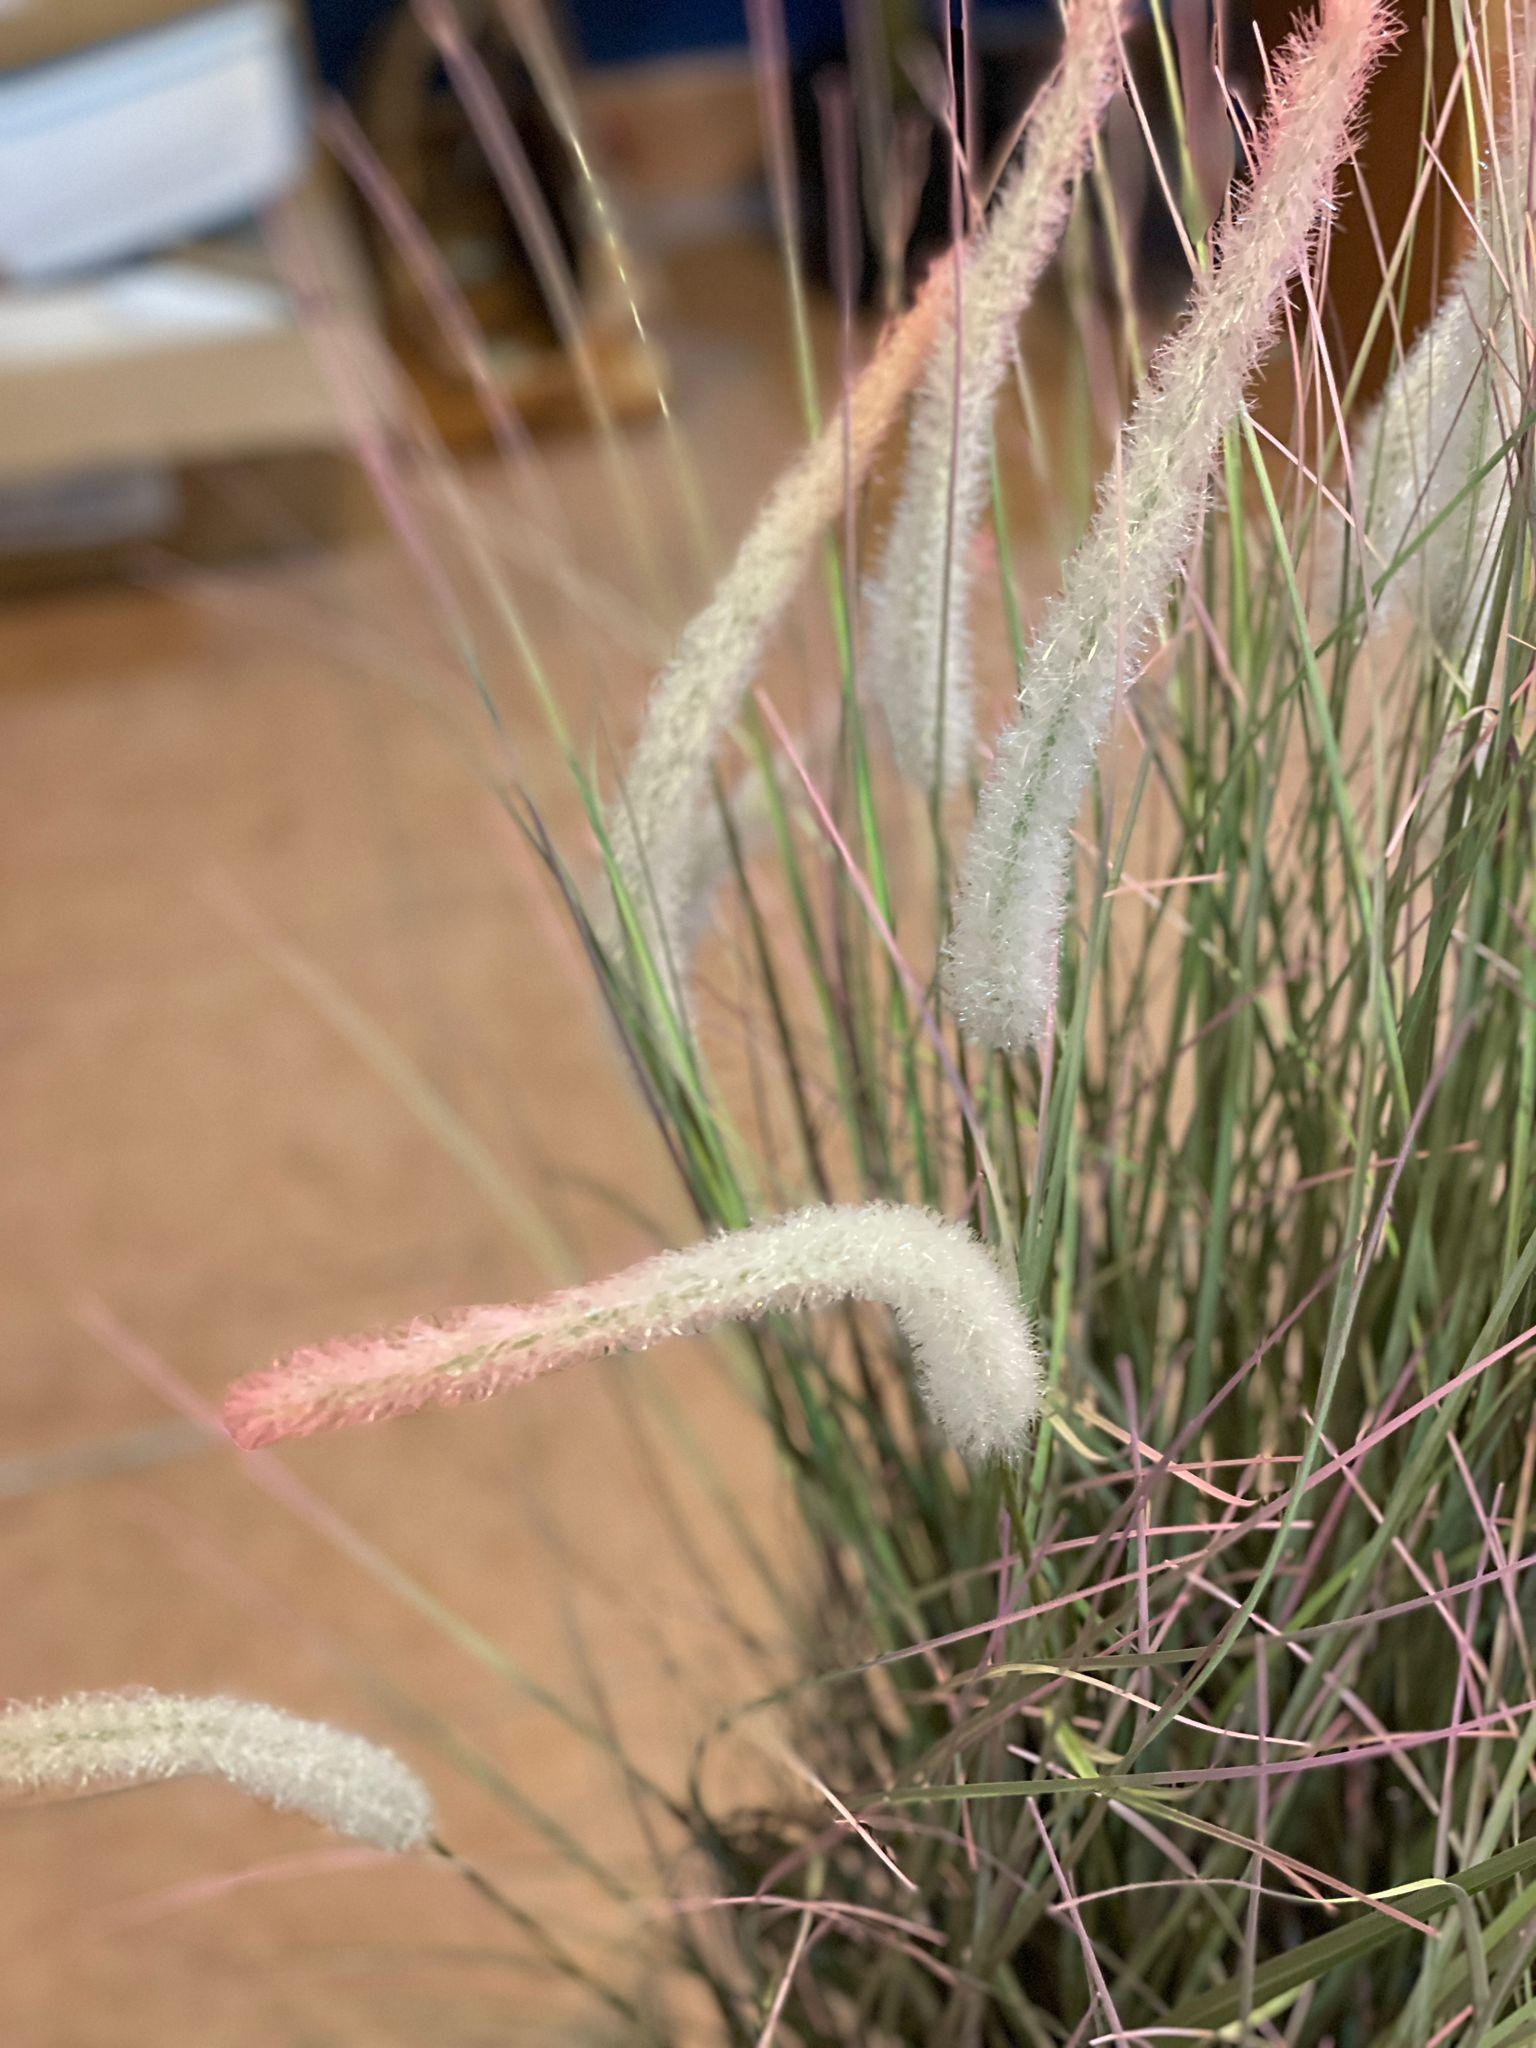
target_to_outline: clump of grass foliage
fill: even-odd
[[[1039,1023],[994,1029],[995,997],[968,1006],[964,951],[939,978],[972,800],[896,786],[860,687],[857,517],[826,536],[841,718],[830,772],[814,774],[766,700],[743,720],[744,782],[720,793],[713,859],[665,851],[667,874],[716,875],[712,920],[733,936],[756,984],[755,1096],[777,1105],[754,1143],[712,1058],[712,1011],[669,906],[646,902],[645,831],[570,755],[606,866],[611,905],[588,912],[582,860],[523,813],[588,944],[595,977],[702,1227],[737,1233],[795,1199],[937,1210],[993,1247],[1039,1333],[1045,1396],[1033,1435],[989,1429],[967,1465],[921,1406],[911,1359],[888,1323],[767,1313],[879,1288],[770,1285],[745,1257],[714,1297],[625,1303],[625,1345],[748,1312],[761,1406],[806,1525],[798,1667],[768,1703],[835,1801],[736,1812],[701,1789],[654,1818],[692,1841],[684,1885],[735,1903],[679,1922],[674,1961],[706,1983],[728,2040],[1063,2044],[1105,2039],[1509,2043],[1536,2036],[1535,1679],[1527,1634],[1536,1287],[1536,942],[1532,932],[1529,103],[1523,24],[1456,8],[1427,27],[1455,41],[1450,104],[1470,133],[1469,256],[1431,341],[1400,367],[1371,429],[1349,433],[1366,359],[1332,361],[1320,312],[1337,249],[1310,214],[1293,228],[1285,334],[1295,395],[1284,437],[1218,411],[1217,490],[1169,508],[1153,482],[1102,500],[1088,645],[1097,695],[1072,744],[1091,748],[1116,697],[1120,715],[1074,843],[1046,855],[1072,892]],[[304,1359],[311,1382],[346,1361],[334,1408],[367,1410],[367,1373],[420,1354],[454,1397],[526,1377],[505,1344],[538,1344],[539,1311],[494,1326],[454,1321]],[[1444,103],[1426,96],[1420,185],[1385,271],[1373,328],[1395,337],[1417,237],[1456,211],[1443,185]],[[1218,292],[1244,221],[1206,235],[1187,147],[1173,170],[1201,295]],[[1061,641],[1030,651],[1011,577],[1006,475],[993,472],[998,575],[1024,686]],[[1123,561],[1149,555],[1155,588],[1110,581],[1117,515]],[[1360,6],[1334,9],[1321,38],[1377,33]],[[1198,494],[1197,459],[1152,464]],[[637,2034],[667,2036],[651,2007],[626,2006]],[[1048,876],[1037,918],[1048,941],[1060,915]],[[1258,331],[1222,370],[1241,389]],[[1102,653],[1130,611],[1128,653]]]
[[[624,1345],[747,1313],[755,1390],[805,1530],[780,1592],[800,1631],[776,1691],[732,1718],[775,1721],[835,1804],[813,1795],[737,1810],[703,1767],[733,1730],[699,1728],[701,1767],[681,1799],[632,1778],[667,1885],[731,1905],[670,1920],[669,1963],[706,1986],[725,2041],[1063,2048],[1089,2040],[1509,2044],[1536,2037],[1536,1707],[1530,1640],[1536,1281],[1536,878],[1533,874],[1530,99],[1524,23],[1490,4],[1435,12],[1425,33],[1452,42],[1448,96],[1425,92],[1419,185],[1400,238],[1339,248],[1322,216],[1299,223],[1276,354],[1293,399],[1281,434],[1239,408],[1212,423],[1215,481],[1152,551],[1151,610],[1076,735],[1089,750],[1114,712],[1087,801],[1046,863],[1071,898],[1039,909],[1052,960],[1041,1028],[967,1034],[963,957],[940,976],[985,755],[958,792],[901,787],[860,681],[861,584],[880,535],[861,497],[821,535],[841,668],[813,681],[841,718],[825,761],[760,697],[718,763],[714,850],[681,865],[716,882],[698,962],[646,897],[644,831],[568,745],[606,880],[593,889],[591,847],[557,846],[515,792],[701,1227],[730,1234],[803,1204],[934,1211],[992,1248],[1044,1383],[1035,1427],[958,1436],[997,1454],[962,1459],[922,1402],[913,1361],[889,1316],[827,1304],[901,1286],[781,1285],[746,1262],[713,1296],[621,1302]],[[404,1340],[461,1394],[529,1377],[506,1348],[536,1341],[540,1314],[416,1327]],[[1442,342],[1406,362],[1402,307],[1419,239],[1459,232],[1473,252],[1445,287]],[[707,962],[717,942],[745,964],[754,1113],[726,1078]],[[1377,313],[1354,361],[1329,354],[1326,274],[1343,260],[1383,269]],[[1007,465],[992,470],[995,588],[964,587],[1007,617],[1027,685],[1030,594],[1014,589]],[[1169,180],[1206,291],[1243,219],[1209,228],[1182,128]],[[663,1992],[638,2000],[624,1972],[594,1984],[632,2039],[670,2039]],[[1118,503],[1111,457],[1100,523],[1097,646],[1133,602],[1104,572]],[[1364,433],[1358,400],[1372,343],[1392,339],[1393,394]],[[1465,215],[1446,180],[1451,115],[1468,133]],[[1369,7],[1334,7],[1321,35],[1377,35]],[[1134,307],[1122,306],[1127,375],[1142,376]],[[372,1368],[367,1344],[338,1351],[355,1386]],[[1098,182],[1088,179],[1072,236],[1090,233]],[[985,1349],[961,1318],[958,1367]],[[985,645],[962,650],[985,692]]]

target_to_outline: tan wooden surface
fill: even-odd
[[[392,1036],[589,1274],[652,1245],[601,1191],[612,1189],[680,1236],[691,1223],[594,1010],[581,964],[523,845],[413,692],[468,699],[396,548],[377,543],[332,557],[141,592],[107,588],[0,611],[0,865],[5,874],[0,1003],[0,1695],[137,1683],[265,1696],[393,1739],[433,1780],[450,1838],[578,1942],[605,1915],[534,1831],[461,1769],[402,1703],[444,1722],[651,1891],[616,1778],[518,1688],[248,1482],[233,1455],[165,1435],[169,1410],[79,1318],[94,1302],[210,1402],[232,1376],[294,1342],[457,1301],[517,1297],[548,1284],[548,1262],[481,1194],[246,927],[258,918]],[[562,2041],[570,1999],[509,1965],[517,1938],[454,1879],[427,1865],[328,1871],[325,1840],[206,1784],[0,1813],[0,2041],[28,2048],[299,2048],[297,2044]],[[518,1401],[300,1448],[286,1462],[359,1532],[541,1682],[578,1684],[572,1628],[584,1630],[628,1740],[670,1772],[733,1689],[619,1399],[641,1371],[672,1390],[706,1444],[772,1519],[777,1499],[748,1407],[705,1356],[680,1353],[548,1382]],[[578,730],[626,740],[653,655],[696,588],[660,427],[628,440],[673,595],[655,602],[655,641],[632,646],[648,598],[625,560],[599,450],[575,437],[544,449],[585,576],[628,593],[610,612],[529,572],[511,578]],[[735,531],[797,434],[772,263],[747,263],[728,291],[676,296],[667,325],[680,398],[722,539]],[[519,767],[557,832],[575,834],[577,811],[503,640],[490,665]],[[707,1542],[721,1541],[682,1462],[654,1430],[649,1448]],[[277,1860],[279,1875],[228,1894],[162,1896]],[[519,543],[493,476],[471,490],[514,555]],[[661,1672],[664,1644],[687,1673],[680,1686]]]

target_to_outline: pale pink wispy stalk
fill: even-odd
[[[995,202],[986,233],[975,243],[962,269],[957,322],[948,317],[930,353],[912,412],[901,488],[877,574],[871,579],[862,674],[885,715],[899,766],[921,788],[958,783],[971,763],[974,721],[970,615],[972,542],[987,507],[993,413],[1014,356],[1018,325],[1066,224],[1076,183],[1090,160],[1092,144],[1120,77],[1119,0],[1077,0],[1069,13],[1059,67],[1032,107],[1023,157]]]
[[[701,906],[692,888],[692,841],[712,803],[711,772],[718,746],[743,706],[770,634],[783,615],[817,543],[844,506],[845,492],[862,481],[949,317],[954,303],[954,258],[939,258],[912,308],[892,327],[832,418],[773,489],[712,596],[685,630],[670,663],[653,685],[640,734],[607,822],[612,852],[648,944],[682,973],[698,933]],[[1102,110],[1111,20],[1109,0],[1078,0],[1069,18],[1060,69],[1032,108],[1027,155],[975,242],[968,269],[995,240],[1004,254],[991,265],[1017,298],[1025,271],[1045,261],[1066,213],[1069,191]]]
[[[946,969],[951,1001],[971,1036],[1002,1049],[1020,1051],[1040,1035],[1054,1000],[1058,943],[1068,891],[1073,826],[1117,693],[1142,662],[1160,623],[1171,585],[1195,536],[1222,433],[1239,415],[1246,387],[1274,330],[1286,283],[1304,262],[1331,198],[1365,82],[1389,35],[1389,15],[1379,0],[1329,0],[1318,23],[1292,37],[1278,61],[1252,179],[1180,328],[1158,353],[1132,414],[1089,533],[1066,568],[1061,592],[1048,609],[1023,668],[1016,717],[1000,741],[965,859]]]
[[[273,1808],[302,1814],[338,1833],[382,1850],[404,1851],[425,1845],[434,1828],[431,1797],[416,1775],[389,1750],[354,1734],[259,1703],[224,1697],[183,1697],[136,1690],[80,1694],[49,1702],[12,1704],[0,1712],[0,1788],[27,1793],[145,1784],[195,1776],[214,1776]]]
[[[1371,615],[1375,627],[1411,612],[1443,651],[1475,675],[1490,627],[1497,538],[1511,502],[1510,463],[1496,457],[1529,405],[1533,300],[1531,285],[1531,130],[1536,111],[1528,52],[1512,52],[1508,111],[1491,162],[1485,168],[1471,247],[1449,282],[1440,309],[1392,375],[1357,442],[1353,465],[1363,570],[1372,582],[1392,569]],[[1426,536],[1410,560],[1392,566],[1420,533]]]
[[[1023,1444],[1040,1402],[1040,1369],[1034,1335],[1012,1279],[992,1253],[964,1227],[917,1207],[872,1204],[813,1206],[660,1255],[593,1284],[559,1292],[534,1305],[473,1307],[376,1334],[306,1349],[232,1387],[225,1405],[225,1422],[236,1443],[250,1450],[290,1437],[485,1397],[529,1382],[554,1369],[771,1313],[820,1310],[855,1299],[888,1305],[913,1352],[925,1402],[949,1440],[967,1456],[1010,1455]]]

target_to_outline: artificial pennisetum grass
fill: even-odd
[[[1403,2048],[1518,1998],[1520,1864],[1498,1856],[1531,1737],[1522,1621],[1491,1623],[1483,1606],[1493,1558],[1528,1559],[1529,1452],[1523,1430],[1500,1431],[1528,1405],[1531,1288],[1529,940],[1476,875],[1490,818],[1512,818],[1501,870],[1525,889],[1518,791],[1529,785],[1525,751],[1505,756],[1503,788],[1458,787],[1460,843],[1444,862],[1401,816],[1416,750],[1444,744],[1427,720],[1389,740],[1377,924],[1371,894],[1340,904],[1333,879],[1358,858],[1366,754],[1348,700],[1354,629],[1338,632],[1331,680],[1305,651],[1289,533],[1304,533],[1313,506],[1268,479],[1257,526],[1229,496],[1219,542],[1198,565],[1167,717],[1150,723],[1142,806],[1166,789],[1164,872],[1205,878],[1182,901],[1122,887],[1073,954],[1062,1045],[1039,1093],[1028,1072],[985,1089],[980,1108],[1000,1153],[1022,1140],[1020,1265],[1051,1290],[1053,1366],[1073,1389],[1076,1416],[1046,1423],[1030,1501],[1000,1549],[977,1535],[997,1497],[934,1498],[889,1462],[866,1461],[844,1440],[802,1483],[811,1527],[831,1523],[867,1572],[862,1634],[903,1706],[877,1769],[839,1732],[865,1681],[829,1678],[800,1714],[820,1763],[917,1889],[890,1883],[844,1831],[787,1813],[776,1837],[744,1815],[730,1853],[704,1850],[738,1900],[741,1933],[716,1977],[741,2040],[783,1999],[805,2038],[1058,2041],[1181,2025],[1285,2028],[1297,2041],[1328,2040],[1342,2024]],[[1415,1645],[1439,1608],[1415,1553],[1429,1527],[1461,1528],[1455,1595],[1484,1631],[1474,1677],[1460,1623],[1435,1678]],[[835,1901],[887,1909],[944,1940],[930,1972],[838,1922]],[[1477,1242],[1442,1280],[1432,1224],[1455,1185],[1478,1210]],[[752,1891],[795,1892],[801,1879],[817,1947],[801,1956]],[[1499,1672],[1506,1683],[1507,1759],[1470,1709]],[[1337,1787],[1364,1774],[1381,1817],[1362,1833],[1345,1825]],[[904,1614],[868,1514],[897,1546],[927,1629]],[[1488,1905],[1470,1930],[1445,1925],[1441,1872]],[[1506,1105],[1507,1174],[1481,1143],[1491,1085]],[[1477,1017],[1477,1040],[1437,1037],[1451,988]],[[1462,1821],[1420,1759],[1445,1753]],[[1393,962],[1388,1022],[1374,961]],[[700,1803],[701,1846],[719,1812]],[[985,1556],[995,1580],[962,1576]],[[1365,1658],[1373,1628],[1391,1647]]]
[[[1146,575],[1122,586],[1118,542],[1100,599],[1168,609],[1156,684],[1137,691],[1112,824],[1105,804],[1061,801],[1058,844],[1077,826],[1098,859],[1062,868],[1072,910],[1029,942],[1054,956],[1060,924],[1054,1029],[1011,1057],[959,1030],[929,976],[954,861],[924,862],[848,702],[835,771],[825,788],[779,722],[763,776],[771,859],[733,859],[724,944],[704,955],[688,1060],[652,1006],[628,1000],[630,964],[583,929],[619,1032],[692,1208],[728,1242],[767,1207],[916,1201],[967,1216],[1012,1272],[1000,1285],[1035,1312],[1046,1393],[1024,1463],[962,1466],[920,1408],[906,1355],[876,1319],[755,1321],[741,1344],[794,1529],[761,1544],[733,1496],[727,1446],[714,1446],[718,1539],[698,1548],[696,1571],[722,1651],[728,1643],[771,1667],[734,1707],[692,1714],[698,1753],[659,1784],[608,1737],[605,1643],[592,1658],[593,1711],[560,1724],[613,1771],[652,1851],[643,1887],[671,1903],[666,1935],[611,1965],[616,1982],[649,1964],[653,2003],[618,2039],[696,2039],[668,1992],[681,1974],[707,1993],[706,2035],[738,2048],[1076,2048],[1096,2039],[1238,2041],[1267,2048],[1514,2048],[1529,2033],[1536,1987],[1536,880],[1532,879],[1532,445],[1524,401],[1513,397],[1494,446],[1514,487],[1494,499],[1476,557],[1454,519],[1415,499],[1390,544],[1409,564],[1441,544],[1477,592],[1474,606],[1414,629],[1390,689],[1366,640],[1385,592],[1380,538],[1332,564],[1321,624],[1308,613],[1307,549],[1368,464],[1338,460],[1335,396],[1354,378],[1328,355],[1327,264],[1371,260],[1361,246],[1312,241],[1321,152],[1336,150],[1350,70],[1369,42],[1370,9],[1336,13],[1361,39],[1344,46],[1305,37],[1281,67],[1336,64],[1337,124],[1297,138],[1308,177],[1274,189],[1296,211],[1285,266],[1307,246],[1287,328],[1295,417],[1282,441],[1244,421],[1225,439],[1221,486],[1186,550],[1220,421],[1237,405],[1252,337],[1270,331],[1269,266],[1230,269],[1240,211],[1199,307],[1225,301],[1247,337],[1211,394],[1208,430],[1179,450],[1174,515],[1126,491],[1126,556]],[[1480,158],[1495,144],[1483,80],[1522,17],[1458,16],[1460,69]],[[1517,279],[1528,259],[1529,205],[1519,195],[1483,218],[1491,265]],[[1403,247],[1438,236],[1440,106],[1426,92],[1422,192]],[[733,1571],[761,1574],[780,1621],[766,1661]],[[611,1835],[568,1844],[573,1865],[633,1895],[631,1868],[615,1873]],[[259,1403],[335,1390],[335,1353],[323,1351],[316,1379],[273,1383]],[[647,1566],[624,1554],[615,1627],[644,1590]],[[761,1789],[757,1729],[794,1765]],[[565,1389],[566,1426],[577,1434],[593,1388]],[[1090,786],[1094,718],[1081,733],[1078,791]],[[1389,424],[1379,459],[1414,460]],[[581,859],[548,850],[562,889]]]

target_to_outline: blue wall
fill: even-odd
[[[565,0],[565,10],[583,56],[593,64],[620,63],[691,51],[704,51],[741,46],[747,39],[743,0]],[[316,44],[324,74],[333,85],[345,87],[368,34],[401,0],[310,0]],[[843,35],[843,0],[782,0],[791,52],[799,59],[815,61],[841,47]],[[1017,8],[1044,12],[1052,0],[980,0],[976,13],[1000,12]],[[930,0],[924,11],[939,16],[943,0]]]
[[[583,53],[594,63],[623,62],[657,55],[740,46],[747,38],[743,0],[566,0]],[[782,0],[791,53],[802,60],[814,60],[843,47],[844,0]],[[1048,10],[1053,0],[976,0],[974,14]],[[928,0],[918,10],[936,23],[942,18],[943,0]],[[950,0],[958,19],[959,0]]]

